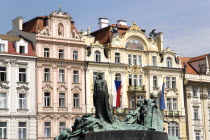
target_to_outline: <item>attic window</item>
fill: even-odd
[[[20,53],[23,54],[25,53],[25,46],[20,46]]]
[[[0,44],[0,52],[5,52],[5,44]]]

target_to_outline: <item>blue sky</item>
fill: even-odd
[[[210,53],[210,1],[208,0],[1,0],[0,17],[0,34],[4,34],[11,29],[11,21],[18,16],[24,17],[24,21],[26,21],[37,16],[43,16],[48,15],[54,11],[57,10],[59,5],[62,7],[62,11],[67,12],[72,16],[78,29],[81,30],[86,30],[89,26],[91,29],[91,31],[98,29],[98,18],[103,17],[108,17],[111,23],[116,23],[116,21],[120,19],[127,20],[129,25],[131,25],[133,21],[136,21],[140,28],[146,29],[148,34],[152,29],[156,29],[157,32],[164,32],[164,48],[169,47],[173,50],[178,54],[182,56],[191,56],[189,57]]]

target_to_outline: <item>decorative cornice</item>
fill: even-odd
[[[0,88],[5,89],[9,89],[10,87],[5,85],[1,83],[0,84]]]
[[[43,90],[48,91],[53,90],[53,86],[52,88],[51,84],[45,84],[42,88]]]
[[[16,88],[17,90],[21,90],[22,89],[27,91],[28,89],[29,91],[29,87],[28,87],[24,85],[21,86]]]

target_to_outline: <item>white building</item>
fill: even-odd
[[[36,140],[37,135],[36,122],[37,124],[36,111],[36,92],[35,85],[36,87],[35,80],[35,73],[36,57],[33,51],[33,46],[28,42],[22,38],[13,36],[5,35],[0,35],[0,139],[16,140],[19,139]]]

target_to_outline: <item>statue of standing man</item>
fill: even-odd
[[[111,113],[108,98],[109,100],[108,87],[107,89],[107,84],[103,77],[103,75],[102,73],[98,73],[97,77],[94,84],[94,89],[93,100],[96,111],[95,113],[96,117],[97,118],[101,120],[103,120],[109,123],[113,123],[114,121],[114,119]]]

